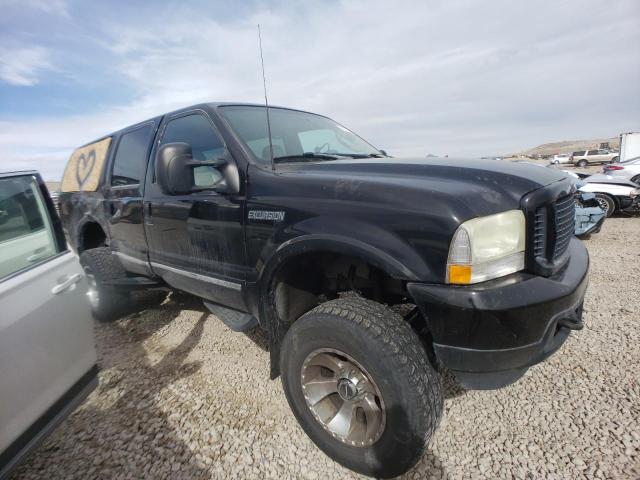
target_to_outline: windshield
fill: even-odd
[[[383,156],[380,151],[349,130],[328,118],[309,113],[278,108],[269,108],[274,158],[282,160],[295,161],[314,159],[329,160],[342,156],[357,157]],[[268,164],[270,160],[266,108],[258,106],[225,106],[220,109],[235,132],[248,147],[258,162]]]

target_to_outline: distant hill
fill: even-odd
[[[518,153],[517,155],[525,156],[540,155],[550,155],[562,153],[571,153],[575,151],[598,148],[602,142],[609,142],[610,147],[614,149],[619,149],[619,137],[613,137],[611,138],[605,138],[585,140],[572,140],[556,142],[544,144],[538,146]]]

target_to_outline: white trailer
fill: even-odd
[[[620,136],[619,161],[622,162],[626,161],[632,158],[639,157],[640,155],[640,132],[621,133]]]

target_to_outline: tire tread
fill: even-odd
[[[80,256],[80,261],[83,266],[90,269],[95,278],[100,290],[100,305],[96,308],[92,307],[93,317],[102,322],[110,322],[116,320],[126,309],[130,302],[129,292],[112,287],[99,285],[103,282],[122,278],[126,276],[126,272],[116,257],[112,255],[110,249],[106,247],[98,247],[100,248],[89,249],[83,252]]]
[[[106,281],[118,279],[126,276],[126,272],[117,259],[117,258],[112,255],[110,249],[106,247],[100,247],[84,251],[80,256],[81,263],[88,265],[92,270],[97,280]]]
[[[419,414],[421,418],[415,423],[426,426],[426,431],[422,433],[423,442],[419,452],[416,452],[416,458],[422,456],[430,439],[436,430],[442,415],[443,405],[443,396],[440,378],[431,365],[427,355],[417,335],[398,313],[377,302],[357,296],[349,296],[325,302],[303,315],[299,321],[314,314],[328,314],[337,316],[356,323],[385,345],[398,363],[404,367],[405,371],[398,374],[407,377],[412,389],[419,395]]]

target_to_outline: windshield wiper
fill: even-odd
[[[319,159],[324,160],[336,160],[342,158],[364,159],[367,158],[384,158],[384,154],[370,153],[372,154],[360,153],[323,153],[305,152],[301,154],[275,157],[273,158],[274,163],[285,163],[291,161],[310,161]]]
[[[273,160],[274,163],[284,163],[297,160],[307,161],[320,159],[323,160],[335,160],[340,157],[337,155],[327,154],[308,152],[302,154],[274,157]]]
[[[372,153],[336,153],[333,155],[336,155],[344,157],[348,157],[356,159],[373,158],[384,158],[384,154]]]

